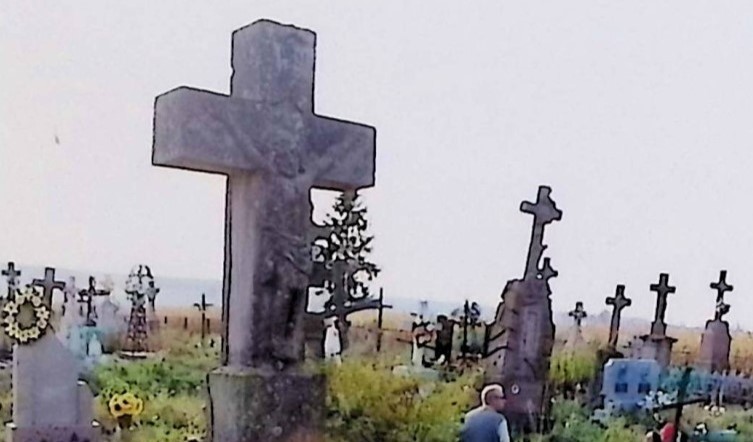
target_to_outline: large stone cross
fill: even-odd
[[[547,246],[543,244],[543,239],[545,226],[550,223],[561,219],[562,213],[556,206],[555,202],[550,198],[551,188],[546,186],[540,186],[538,192],[536,203],[531,203],[527,201],[522,202],[520,210],[525,213],[532,214],[534,218],[532,233],[525,270],[524,279],[529,280],[537,278],[542,278],[540,275],[539,264],[544,251]]]
[[[727,271],[725,270],[720,271],[719,281],[710,284],[711,288],[717,291],[715,314],[715,320],[721,320],[723,316],[729,312],[729,305],[724,302],[725,293],[733,291],[734,287],[726,282]]]
[[[317,115],[314,111],[315,33],[263,20],[236,31],[233,36],[231,92],[227,95],[182,87],[158,97],[155,104],[153,164],[227,175],[223,312],[225,332],[223,343],[223,361],[224,365],[256,367],[295,365],[303,358],[302,317],[304,313],[311,265],[309,237],[311,215],[310,188],[346,190],[368,187],[374,185],[375,129],[369,126]]]
[[[664,336],[666,332],[666,323],[664,322],[667,304],[667,295],[676,292],[676,287],[668,285],[669,275],[665,273],[661,273],[659,283],[650,285],[650,290],[657,293],[657,297],[654,320],[651,326],[651,335]]]
[[[32,284],[34,286],[41,287],[43,290],[43,298],[45,302],[50,308],[52,307],[53,291],[57,289],[62,291],[65,290],[66,284],[64,281],[55,281],[55,269],[50,267],[45,267],[45,279],[33,279]]]
[[[610,349],[615,350],[617,346],[621,316],[621,311],[632,304],[632,300],[624,296],[625,285],[617,285],[615,296],[606,298],[606,304],[613,306],[613,308],[610,325],[608,345]]]
[[[18,289],[18,278],[21,274],[21,270],[16,270],[14,262],[8,262],[6,270],[2,270],[1,274],[6,277],[7,283],[7,288],[8,298],[10,299],[14,297],[14,290]]]
[[[569,312],[568,315],[573,318],[575,323],[576,327],[580,328],[583,319],[587,317],[587,314],[583,307],[583,303],[579,301],[580,302],[576,302],[576,306],[575,309]]]

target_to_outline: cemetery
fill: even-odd
[[[553,187],[542,183],[521,206],[502,208],[530,222],[525,259],[520,249],[522,274],[500,274],[496,311],[489,315],[474,299],[457,299],[457,309],[429,314],[430,299],[414,311],[399,311],[379,285],[380,266],[370,260],[380,238],[369,234],[368,212],[359,192],[376,185],[377,126],[316,114],[313,100],[317,38],[315,31],[260,19],[232,33],[232,72],[230,94],[184,86],[160,94],[154,101],[152,163],[157,171],[168,168],[226,176],[222,302],[214,302],[201,292],[183,293],[187,313],[172,314],[160,305],[160,269],[144,263],[134,265],[123,279],[91,274],[86,282],[50,266],[37,275],[10,256],[3,271],[2,332],[0,339],[0,413],[6,442],[137,441],[293,442],[298,441],[457,441],[465,412],[478,405],[478,394],[486,384],[501,384],[506,396],[504,414],[515,441],[640,441],[650,431],[673,421],[691,441],[753,441],[753,336],[729,330],[727,297],[734,289],[723,269],[707,288],[672,286],[671,275],[657,268],[657,281],[641,287],[619,284],[600,306],[578,301],[568,315],[569,324],[555,324],[553,282],[559,275],[545,235],[569,221]],[[666,311],[682,307],[683,296],[701,289],[715,296],[715,307],[701,334],[667,326]],[[649,328],[632,336],[623,327],[623,316],[637,305],[650,304],[655,293],[654,316]],[[322,225],[312,221],[311,189],[334,191],[338,195]],[[611,311],[608,331],[589,328],[592,312],[603,308]]]

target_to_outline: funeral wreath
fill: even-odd
[[[51,313],[49,307],[44,302],[43,295],[32,286],[27,286],[24,290],[17,293],[14,298],[8,300],[3,308],[4,315],[3,326],[6,334],[20,344],[27,344],[36,341],[44,335],[49,325],[49,321]]]

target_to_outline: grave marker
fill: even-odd
[[[542,414],[546,414],[547,402],[545,386],[554,339],[554,327],[551,305],[549,280],[557,275],[548,258],[543,258],[543,253],[547,247],[543,242],[545,226],[561,219],[562,213],[551,198],[551,188],[540,185],[535,203],[523,202],[520,207],[521,211],[534,216],[530,242],[523,279],[508,281],[502,295],[502,302],[499,307],[493,324],[487,329],[488,336],[486,357],[485,383],[500,383],[508,393],[504,413],[512,427],[521,430],[536,430]]]
[[[632,304],[632,300],[624,296],[625,285],[617,285],[615,296],[606,298],[606,304],[613,307],[610,323],[609,337],[608,342],[608,350],[611,352],[616,352],[619,334],[620,323],[622,310]]]
[[[641,336],[633,340],[630,347],[631,357],[643,359],[655,359],[664,370],[668,367],[671,361],[672,347],[677,340],[666,335],[666,329],[665,316],[667,305],[667,298],[668,294],[674,293],[676,288],[669,285],[669,275],[662,272],[658,283],[649,285],[651,290],[657,293],[657,297],[654,320],[651,325],[651,330],[650,334]]]
[[[702,336],[699,355],[697,362],[697,367],[711,372],[720,372],[729,370],[730,366],[729,357],[732,338],[729,329],[729,323],[722,318],[729,312],[730,306],[724,302],[724,296],[726,292],[730,292],[735,288],[726,282],[727,270],[722,270],[719,277],[719,281],[710,284],[711,288],[717,291],[715,307],[715,312],[713,320],[707,321],[705,329]]]
[[[233,33],[231,92],[229,96],[182,87],[156,98],[153,164],[227,175],[225,250],[223,297],[223,366],[209,375],[212,423],[210,432],[214,441],[283,441],[308,432],[318,433],[324,400],[324,377],[302,372],[303,346],[302,320],[311,270],[309,231],[312,226],[310,192],[312,188],[347,190],[374,185],[375,128],[316,115],[313,103],[315,34],[310,31],[262,20]]]

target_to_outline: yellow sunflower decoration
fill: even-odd
[[[142,400],[132,393],[123,393],[125,394],[115,395],[109,400],[109,410],[111,415],[117,420],[120,427],[122,428],[126,428],[130,427],[133,418],[138,416],[143,412],[144,404]]]
[[[43,295],[32,286],[26,286],[25,290],[17,292],[16,296],[12,299],[7,300],[3,309],[5,317],[3,321],[3,326],[6,334],[20,344],[27,344],[35,341],[44,335],[48,327],[51,314],[50,308],[44,302]]]

